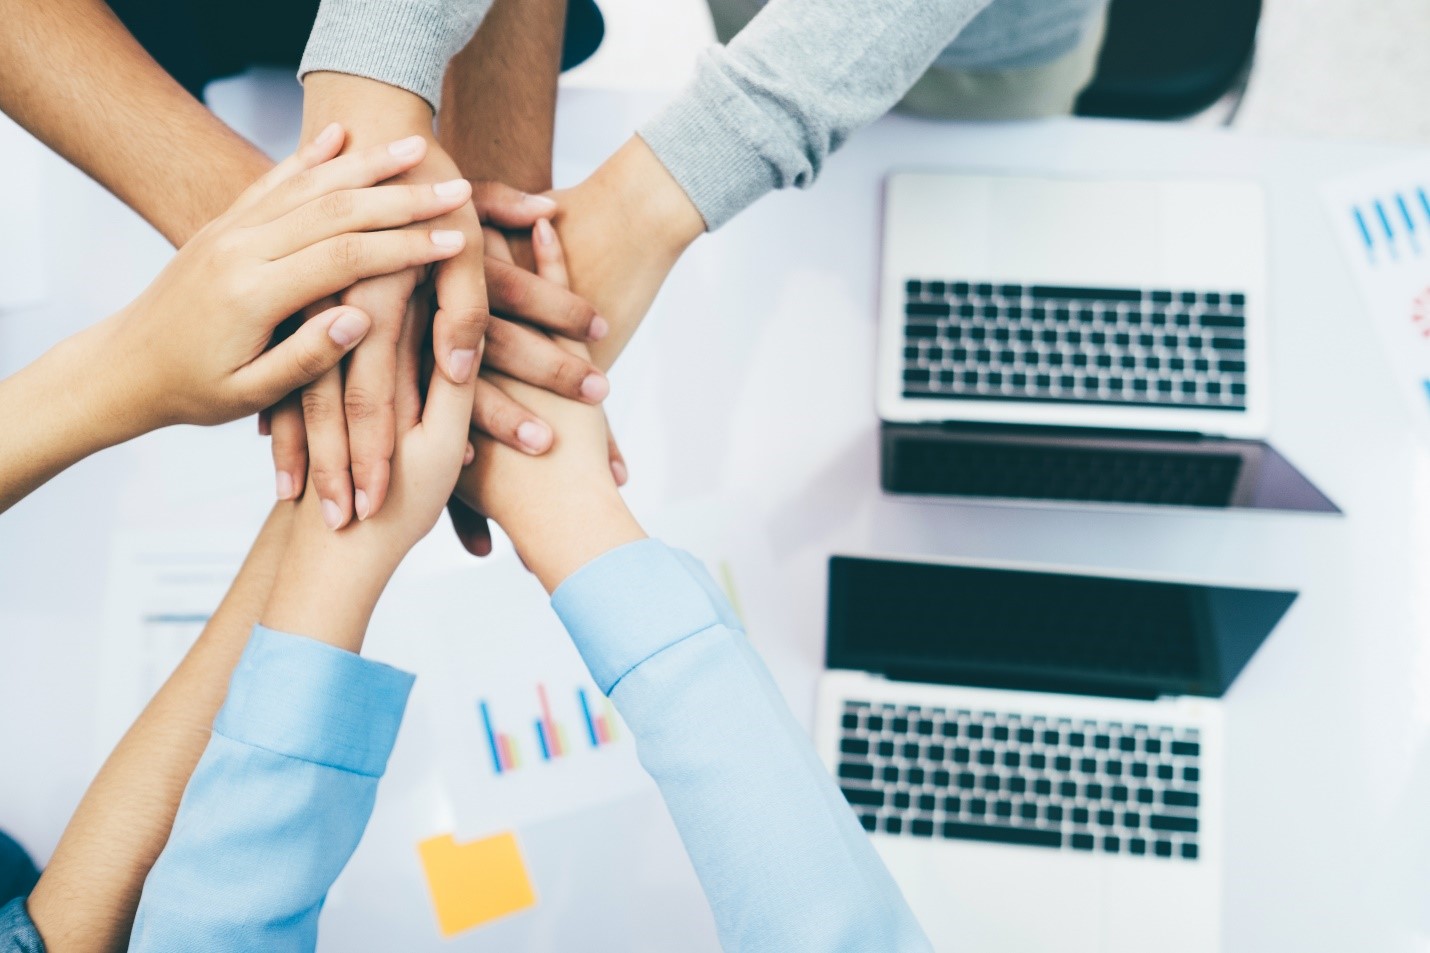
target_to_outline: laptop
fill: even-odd
[[[826,672],[819,683],[815,728],[816,746],[937,949],[1006,953],[1145,953],[1205,953],[1219,949],[1223,820],[1223,696],[1296,598],[1295,593],[950,562],[921,562],[836,556],[830,561]]]
[[[906,172],[886,180],[877,391],[882,434],[882,483],[894,494],[1210,507],[1254,507],[1336,512],[1336,507],[1265,441],[1270,420],[1265,201],[1258,184],[1232,180],[1115,180]]]

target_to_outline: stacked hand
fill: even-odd
[[[466,237],[459,231],[426,227],[468,201],[470,186],[460,178],[432,185],[375,185],[403,173],[423,158],[423,142],[410,140],[370,147],[334,159],[344,143],[344,131],[335,124],[244,192],[231,208],[192,238],[137,300],[94,330],[105,339],[107,361],[127,370],[145,366],[146,374],[129,373],[126,394],[137,402],[131,423],[143,430],[174,423],[214,424],[255,412],[332,367],[368,334],[372,321],[364,311],[350,306],[325,309],[303,322],[290,337],[268,350],[274,331],[293,312],[363,278],[449,259],[462,253]]]
[[[334,529],[379,512],[386,499],[396,435],[395,410],[399,337],[409,303],[415,302],[423,320],[433,299],[437,306],[431,320],[437,369],[453,383],[464,383],[480,364],[578,400],[597,404],[609,391],[604,375],[587,360],[555,351],[551,340],[532,327],[583,341],[601,338],[608,326],[586,302],[501,258],[484,255],[480,219],[510,228],[526,228],[555,209],[550,200],[491,185],[482,185],[473,199],[448,212],[438,223],[465,235],[464,251],[433,269],[429,288],[419,270],[407,270],[345,288],[338,300],[371,314],[374,328],[343,365],[274,409],[270,419],[279,498],[295,498],[310,478],[328,526]],[[422,100],[394,87],[353,76],[316,72],[305,79],[305,116],[310,127],[336,118],[354,129],[352,147],[401,134],[421,137],[424,153],[399,181],[425,183],[456,177],[458,169],[432,137],[431,111]],[[476,420],[502,442],[534,455],[550,447],[550,428],[529,411],[506,402],[489,408],[477,407]]]

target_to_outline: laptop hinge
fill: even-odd
[[[1163,687],[1135,681],[1115,679],[1084,678],[1075,676],[1021,675],[1004,671],[993,675],[967,671],[933,671],[922,669],[918,671],[891,670],[885,673],[870,673],[889,681],[949,685],[1033,692],[1045,692],[1152,701],[1166,694]]]

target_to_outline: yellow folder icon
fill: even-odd
[[[504,833],[458,845],[451,834],[436,836],[418,843],[418,850],[436,912],[442,937],[450,937],[503,916],[535,906],[537,899],[514,832]]]

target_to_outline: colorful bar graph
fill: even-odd
[[[569,756],[574,751],[566,728],[556,717],[547,688],[540,682],[535,687],[538,713],[529,723],[542,762],[553,762]],[[478,699],[477,708],[493,772],[499,776],[523,766],[517,738],[512,734],[500,730],[487,699]],[[608,698],[600,697],[597,703],[585,688],[576,688],[575,697],[590,748],[596,749],[617,741],[619,730],[615,711]]]
[[[578,702],[587,728],[588,737],[591,747],[597,748],[615,741],[617,737],[615,712],[608,698],[602,698],[603,711],[594,713],[585,689],[577,689]]]
[[[487,702],[483,700],[478,703],[492,760],[494,772],[499,775],[520,767],[520,759],[519,748],[515,740],[507,734],[497,731],[494,727]]]

